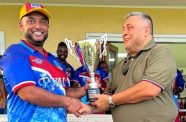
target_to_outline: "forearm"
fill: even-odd
[[[0,80],[0,91],[3,97],[6,98],[7,94],[4,84],[3,80],[1,78]]]
[[[85,95],[86,92],[85,87],[82,87],[78,88],[67,88],[66,91],[66,95],[70,97],[76,98],[80,98]]]
[[[123,91],[113,95],[112,98],[115,104],[118,105],[130,103],[135,103],[145,100],[151,99],[156,96],[161,92],[161,89],[157,86],[151,83],[144,81],[143,81],[139,83],[134,86],[131,87]]]
[[[54,94],[43,89],[35,86],[26,86],[28,87],[24,87],[17,91],[18,96],[22,99],[30,103],[35,104],[40,106],[51,107],[67,107],[69,104],[69,102],[71,98],[65,96],[59,95]]]

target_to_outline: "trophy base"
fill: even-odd
[[[101,94],[101,92],[100,88],[90,88],[92,89],[87,89],[86,92],[87,101],[92,102],[96,101],[96,98],[92,98],[92,95],[97,94]]]

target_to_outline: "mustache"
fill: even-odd
[[[27,33],[26,35],[25,33],[25,37],[28,41],[30,43],[35,46],[40,47],[44,45],[44,43],[48,37],[48,34],[44,35],[44,38],[41,40],[35,40],[31,34]]]

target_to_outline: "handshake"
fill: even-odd
[[[87,115],[89,114],[103,112],[109,110],[110,106],[110,97],[112,100],[112,97],[110,95],[106,94],[94,94],[92,97],[96,99],[95,101],[91,102],[92,103],[88,105],[81,102],[78,99],[70,98],[69,105],[65,108],[67,108],[68,112],[73,114],[77,117],[80,117],[82,115]]]

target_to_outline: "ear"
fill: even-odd
[[[19,28],[22,33],[23,30],[23,25],[21,19],[19,22]]]
[[[145,26],[145,35],[147,35],[151,33],[151,30],[149,26]]]

